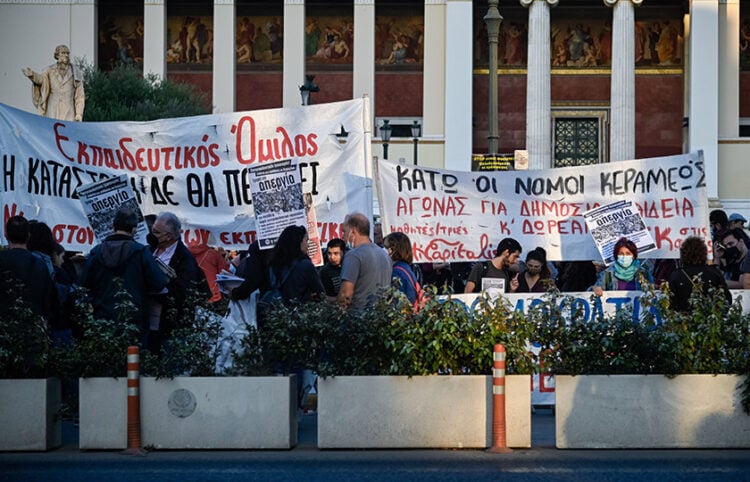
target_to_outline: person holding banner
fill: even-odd
[[[519,285],[519,273],[513,275],[509,268],[517,262],[522,252],[522,248],[519,242],[512,238],[504,238],[498,244],[495,257],[489,261],[476,263],[472,269],[465,287],[464,293],[475,293],[481,290],[483,278],[499,278],[504,279],[505,292],[516,292]]]
[[[648,266],[637,259],[638,254],[638,250],[634,242],[622,236],[615,244],[613,251],[615,262],[600,273],[596,283],[592,288],[595,296],[602,296],[604,290],[611,291],[623,290],[624,291],[638,291],[642,290],[641,284],[644,279],[653,284],[652,275]]]
[[[546,252],[542,247],[538,247],[527,254],[525,263],[526,268],[522,275],[518,277],[519,284],[516,293],[530,293],[532,292],[539,293],[546,292],[555,283],[548,265],[546,257]]]

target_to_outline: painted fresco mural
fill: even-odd
[[[182,15],[184,16],[167,16],[167,43],[166,60],[168,64],[213,64],[213,17],[207,16]]]
[[[144,46],[144,25],[142,16],[106,16],[100,24],[98,34],[98,65],[103,69],[109,69],[119,64],[132,65],[142,65]]]
[[[315,63],[339,63],[352,64],[354,44],[353,16],[316,16],[306,18],[305,35],[305,56],[308,62]]]
[[[392,15],[376,16],[375,27],[375,55],[376,63],[382,65],[399,65],[422,64],[424,59],[424,18],[420,15],[396,16]]]
[[[238,16],[236,28],[236,60],[238,65],[260,63],[280,63],[283,59],[283,16]]]
[[[572,20],[552,21],[550,26],[551,44],[551,63],[552,67],[598,68],[611,66],[612,46],[612,27],[610,18],[600,20]],[[682,65],[683,39],[682,24],[674,20],[640,20],[635,22],[635,63],[637,67],[661,67]],[[527,53],[528,31],[526,23],[518,21],[504,21],[501,28],[498,44],[498,61],[501,68],[525,68],[527,64]],[[475,35],[474,56],[475,66],[485,67],[489,64],[488,40],[486,27],[482,19],[478,19],[475,25]],[[747,35],[750,42],[750,27]]]

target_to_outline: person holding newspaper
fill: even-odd
[[[600,273],[596,283],[591,289],[596,296],[602,296],[604,290],[611,291],[621,290],[634,291],[641,290],[643,281],[653,282],[650,265],[637,259],[638,255],[638,249],[634,242],[622,236],[615,244],[613,251],[615,262]]]
[[[157,244],[152,253],[169,278],[166,291],[152,297],[149,309],[149,333],[146,346],[153,354],[158,354],[174,329],[179,327],[188,326],[195,314],[195,307],[210,298],[212,294],[204,273],[199,266],[195,258],[181,240],[181,222],[175,214],[170,212],[162,212],[157,217],[150,231],[155,236]]]

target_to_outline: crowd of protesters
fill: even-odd
[[[84,256],[68,253],[55,240],[47,224],[12,215],[7,221],[4,232],[9,245],[0,252],[0,269],[3,273],[0,310],[7,310],[17,298],[26,301],[33,313],[46,318],[56,340],[69,343],[76,333],[70,318],[70,304],[77,285],[87,289],[95,316],[133,323],[142,328],[142,345],[157,354],[175,329],[189,317],[197,302],[210,303],[248,298],[252,294],[277,290],[283,303],[331,302],[350,312],[362,312],[373,304],[384,290],[393,286],[413,304],[421,287],[431,284],[438,293],[479,293],[485,278],[501,278],[506,293],[541,293],[554,288],[564,291],[590,291],[600,297],[606,290],[640,290],[644,281],[658,285],[669,280],[676,310],[686,310],[686,301],[697,282],[724,290],[730,296],[727,288],[750,288],[750,258],[747,254],[750,238],[745,231],[745,217],[715,209],[710,215],[713,264],[709,264],[706,240],[695,236],[684,240],[679,259],[641,260],[636,245],[626,237],[617,241],[610,266],[597,261],[550,262],[544,249],[536,246],[522,260],[523,248],[514,238],[500,239],[493,259],[474,263],[439,263],[414,264],[411,240],[403,233],[394,232],[382,239],[381,229],[361,213],[351,213],[343,222],[342,237],[327,242],[324,267],[316,268],[308,256],[308,230],[302,226],[289,226],[283,230],[273,250],[260,250],[257,241],[241,253],[231,253],[202,239],[186,246],[182,240],[180,219],[169,211],[146,217],[149,228],[148,245],[139,244],[134,238],[139,219],[137,213],[124,207],[117,212],[112,227],[114,232]],[[216,274],[231,270],[245,281],[223,296],[216,282]],[[128,295],[132,309],[123,310],[119,297],[123,291]]]

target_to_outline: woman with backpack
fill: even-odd
[[[383,246],[387,251],[393,263],[392,272],[393,286],[405,295],[412,304],[416,302],[421,288],[411,267],[413,260],[411,242],[406,234],[399,232],[393,232],[385,237],[383,241]]]
[[[320,301],[325,299],[325,289],[321,282],[316,269],[307,253],[308,238],[307,229],[302,226],[288,226],[281,233],[273,250],[269,266],[269,291],[265,293],[261,299],[261,304],[265,298],[280,298],[285,303],[295,302],[302,303],[310,301]]]

